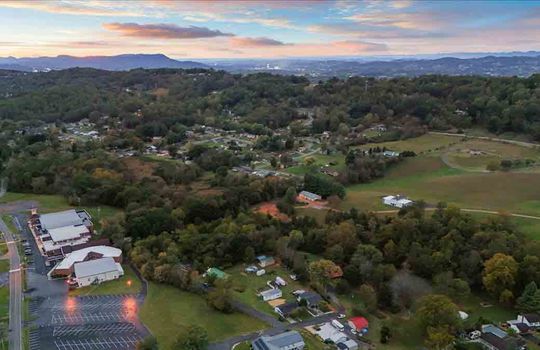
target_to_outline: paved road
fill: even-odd
[[[10,268],[9,283],[10,291],[9,314],[9,349],[18,350],[22,350],[22,278],[22,274],[18,249],[12,233],[0,217],[0,229],[3,233],[8,246],[8,251],[10,262]]]

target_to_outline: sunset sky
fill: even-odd
[[[165,0],[111,1],[21,1],[0,0],[0,56],[54,56],[64,54],[79,56],[131,53],[162,53],[177,59],[212,58],[264,58],[277,57],[404,55],[435,53],[516,51],[540,50],[540,1],[382,1],[236,1],[169,1]]]

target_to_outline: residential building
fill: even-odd
[[[343,342],[345,342],[349,339],[345,334],[335,327],[329,322],[328,322],[321,325],[315,329],[316,334],[320,337],[323,342],[328,343],[330,342],[336,344]]]
[[[479,339],[480,343],[488,350],[515,350],[519,349],[523,346],[524,342],[522,339],[516,337],[512,337],[508,335],[505,331],[491,324],[483,325],[481,329],[482,333]]]
[[[260,267],[263,268],[267,267],[275,264],[275,260],[272,256],[260,255],[261,256],[257,256],[256,259],[257,260]]]
[[[298,302],[290,302],[274,307],[274,311],[282,317],[285,318],[289,317],[289,315],[299,307],[297,303]]]
[[[263,299],[263,301],[268,301],[277,299],[282,297],[282,293],[281,289],[277,288],[273,288],[273,289],[266,290],[260,293],[260,295]]]
[[[353,317],[348,321],[348,325],[354,330],[358,332],[359,334],[363,334],[367,333],[368,329],[369,323],[367,319],[363,317]]]
[[[311,308],[315,308],[318,307],[319,303],[323,300],[321,296],[317,293],[309,291],[305,291],[307,292],[302,293],[297,296],[297,300],[299,304],[300,303],[304,300],[305,300],[307,306]]]
[[[38,215],[36,211],[34,210],[28,222],[29,227],[40,251],[45,258],[46,266],[64,258],[62,250],[67,247],[74,246],[78,246],[89,242],[93,231],[93,226],[90,215],[84,210],[78,210],[73,209],[64,211],[47,214]]]
[[[297,331],[289,331],[273,336],[263,336],[256,339],[252,342],[251,346],[253,350],[303,350],[305,346],[305,342],[301,336]]]
[[[399,157],[400,153],[392,151],[387,151],[389,150],[385,151],[384,150],[383,154],[385,157],[396,158],[394,157]]]
[[[382,198],[383,204],[391,206],[398,208],[403,208],[412,205],[414,202],[403,196],[399,195],[390,195]]]
[[[336,344],[337,348],[340,350],[356,350],[359,348],[358,343],[353,340],[349,338],[346,341],[340,342]]]
[[[311,192],[307,191],[302,191],[298,194],[297,199],[297,201],[302,202],[314,202],[319,201],[323,198],[321,196]]]
[[[518,322],[523,323],[532,328],[540,328],[540,313],[526,313],[528,314],[518,315],[517,320]]]
[[[74,273],[74,266],[76,263],[93,260],[104,258],[113,258],[116,263],[122,263],[122,250],[113,247],[101,245],[99,246],[89,247],[74,251],[65,255],[65,258],[52,269],[50,271],[47,275],[50,278],[64,277],[66,278],[70,276]]]
[[[116,262],[112,257],[98,259],[74,263],[74,279],[78,287],[83,287],[94,284],[98,284],[119,278],[125,274],[120,264]]]

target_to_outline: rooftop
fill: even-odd
[[[83,262],[79,262],[74,264],[74,270],[76,278],[82,278],[89,277],[108,272],[119,271],[124,272],[121,266],[115,262],[113,258],[107,257]]]
[[[293,346],[297,345],[304,344],[304,341],[300,334],[296,331],[289,331],[273,336],[264,336],[257,339],[252,343],[254,350],[274,350],[287,349]]]
[[[49,229],[48,232],[51,238],[54,242],[58,242],[76,239],[81,238],[81,234],[82,235],[86,233],[90,233],[87,227],[83,225],[71,225],[69,226],[65,226],[52,229]]]
[[[64,211],[40,215],[40,218],[39,218],[42,228],[48,230],[66,226],[70,226],[83,225],[83,219],[79,215],[76,210],[73,209]]]
[[[122,251],[120,249],[108,246],[94,246],[75,251],[66,255],[65,259],[60,263],[56,265],[54,269],[68,269],[75,263],[84,261],[90,253],[96,253],[102,255],[102,257],[109,257],[113,258],[118,257],[122,255]]]

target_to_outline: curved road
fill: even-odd
[[[22,350],[22,274],[19,255],[16,243],[13,237],[13,233],[9,229],[4,221],[0,217],[0,231],[2,231],[8,247],[8,253],[10,261],[9,284],[10,291],[9,312],[9,349],[18,350]]]

